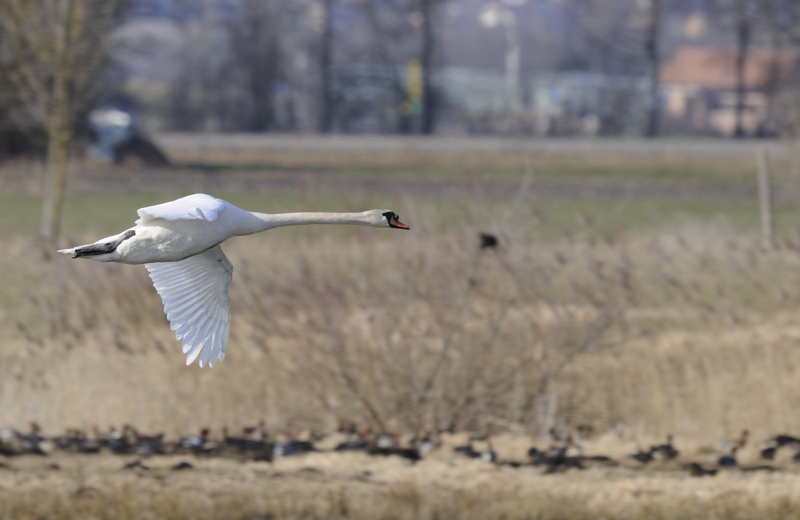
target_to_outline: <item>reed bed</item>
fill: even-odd
[[[273,432],[308,429],[328,432],[343,424],[408,432],[440,428],[484,434],[510,430],[540,437],[553,426],[566,430],[580,423],[638,438],[658,438],[669,433],[710,442],[748,427],[755,435],[800,430],[798,419],[785,412],[797,406],[800,392],[794,382],[800,355],[795,314],[800,278],[798,246],[790,240],[768,248],[719,228],[688,227],[661,233],[604,240],[535,241],[535,231],[517,223],[497,230],[500,248],[480,249],[476,228],[439,236],[424,228],[416,232],[379,234],[363,228],[335,238],[267,235],[232,241],[225,248],[236,269],[231,290],[233,321],[228,358],[212,370],[183,366],[179,345],[171,335],[158,298],[143,268],[72,260],[37,251],[25,240],[12,240],[2,268],[5,341],[0,349],[0,403],[9,426],[36,420],[50,433],[65,428],[133,424],[139,429],[172,433],[266,421]]]

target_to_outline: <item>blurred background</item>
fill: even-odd
[[[90,130],[89,111],[112,108],[126,112],[131,122],[152,132],[284,132],[366,134],[459,134],[547,136],[790,136],[797,132],[798,39],[796,4],[788,0],[399,0],[371,1],[349,0],[116,0],[109,2],[8,1],[4,3],[2,73],[3,154],[10,155],[40,146],[55,107],[47,99],[64,82],[64,113],[80,137]]]
[[[36,424],[36,435],[110,436],[125,425],[175,443],[208,427],[214,443],[249,424],[271,441],[299,436],[316,441],[336,431],[419,436],[437,431],[491,439],[514,435],[514,442],[494,442],[501,458],[527,460],[515,447],[578,441],[622,460],[670,435],[681,452],[713,460],[730,453],[742,430],[749,430],[749,447],[737,456],[756,465],[776,434],[799,434],[800,368],[800,2],[786,0],[0,0],[0,430],[0,453]],[[54,250],[94,241],[132,226],[137,209],[199,191],[259,212],[395,210],[413,230],[401,233],[356,227],[284,228],[224,244],[235,270],[230,292],[233,318],[227,357],[212,370],[187,367],[144,268],[56,258]],[[84,482],[84,470],[76,470],[64,482]],[[564,503],[545,502],[564,517]],[[792,472],[791,455],[780,468]]]

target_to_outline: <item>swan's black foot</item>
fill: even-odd
[[[128,230],[116,240],[102,244],[94,244],[77,248],[74,251],[72,258],[77,258],[83,256],[98,255],[112,253],[121,243],[135,235],[135,230]]]

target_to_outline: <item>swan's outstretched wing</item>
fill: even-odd
[[[198,356],[201,369],[207,362],[212,368],[216,361],[224,359],[230,326],[230,307],[228,290],[232,277],[233,267],[218,245],[202,253],[176,262],[150,263],[145,265],[158,293],[162,299],[167,317],[171,324],[171,330],[176,331],[176,338],[183,341],[183,352],[187,354],[186,362],[189,366]]]
[[[212,222],[217,219],[217,214],[225,208],[224,202],[211,196],[203,194],[194,194],[169,202],[149,207],[138,209],[139,219],[134,223],[139,224],[146,223],[155,219],[174,220],[179,220],[200,219]]]

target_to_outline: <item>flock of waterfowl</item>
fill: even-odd
[[[352,426],[340,427],[335,437],[307,433],[296,437],[290,430],[279,436],[270,436],[263,421],[256,425],[244,428],[235,436],[223,427],[221,436],[212,436],[209,428],[204,428],[196,435],[185,436],[167,441],[164,434],[143,434],[130,425],[101,432],[96,426],[88,430],[68,429],[63,435],[45,436],[36,422],[31,422],[27,433],[10,428],[0,429],[0,456],[10,457],[28,455],[47,456],[57,451],[88,455],[102,453],[138,456],[137,460],[127,463],[124,468],[148,468],[143,461],[148,457],[162,455],[195,455],[270,462],[277,458],[316,452],[361,452],[374,456],[397,456],[414,463],[436,453],[448,452],[454,456],[482,460],[488,463],[518,468],[525,466],[542,467],[544,474],[560,473],[571,469],[580,470],[595,466],[613,466],[644,467],[652,463],[672,461],[672,468],[680,468],[697,477],[716,475],[720,469],[737,469],[743,471],[772,471],[779,468],[770,464],[780,452],[788,452],[794,462],[800,463],[800,438],[785,434],[777,435],[765,441],[759,455],[764,464],[742,466],[735,456],[748,442],[748,430],[743,431],[738,439],[719,443],[715,465],[706,455],[702,464],[697,457],[687,456],[682,458],[670,434],[664,443],[617,458],[601,455],[586,455],[575,437],[589,437],[576,429],[577,434],[564,435],[552,428],[548,447],[531,446],[527,452],[527,460],[502,460],[495,451],[490,437],[473,437],[465,444],[455,445],[442,439],[449,434],[439,431],[410,436],[393,433],[376,434],[369,429],[360,430]],[[193,465],[183,461],[172,469],[188,469]]]

